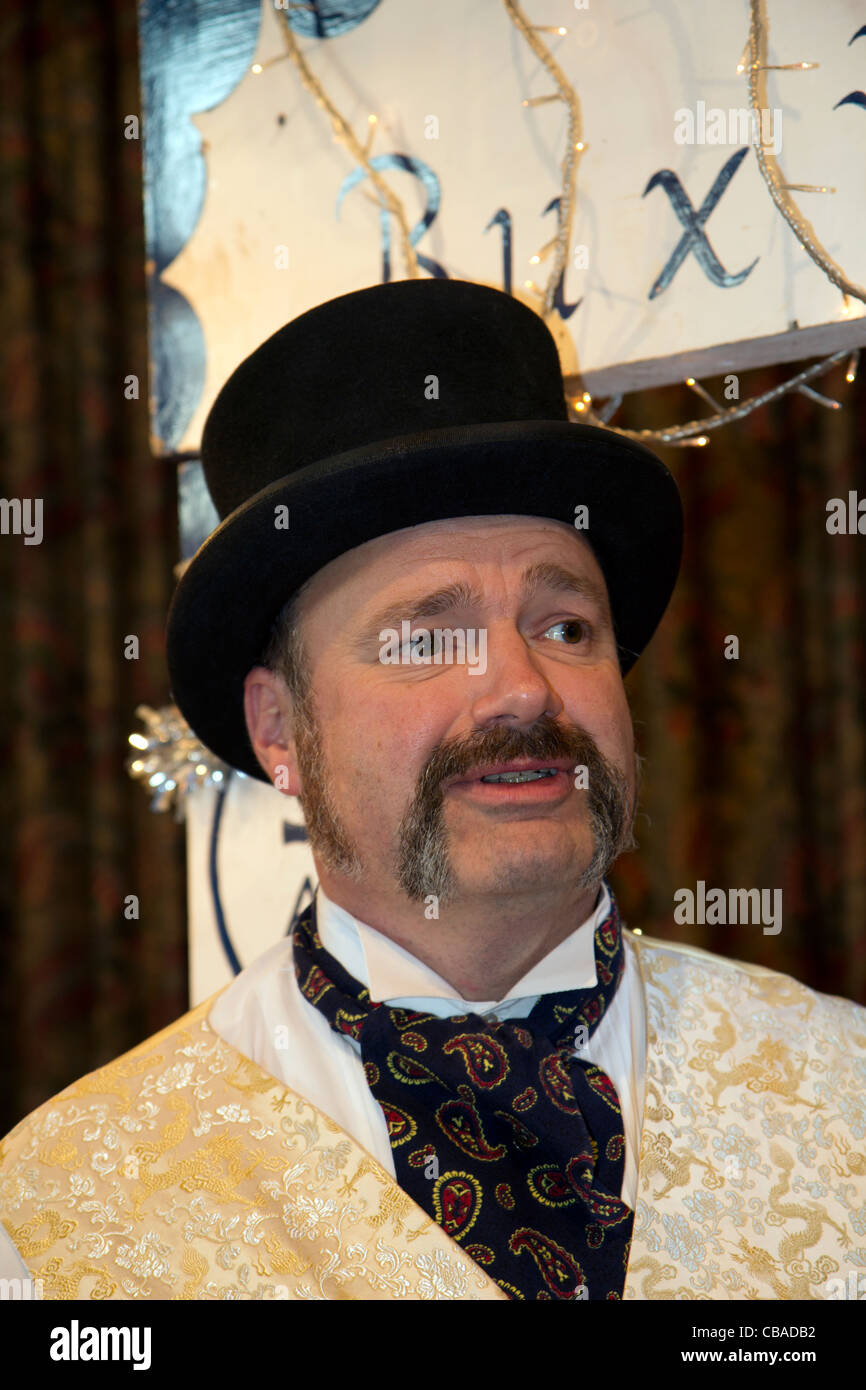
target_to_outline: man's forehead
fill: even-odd
[[[442,574],[450,567],[465,567],[504,560],[518,575],[543,559],[556,560],[579,576],[583,576],[606,596],[606,583],[591,546],[573,527],[556,519],[529,516],[495,515],[451,518],[393,531],[344,553],[318,571],[304,587],[304,598],[311,603],[351,588],[355,602],[364,602],[400,582],[423,581],[425,574]]]

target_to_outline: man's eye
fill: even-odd
[[[419,649],[423,645],[435,654],[439,651],[441,643],[441,636],[438,630],[418,630],[412,633],[404,649],[411,651]]]
[[[546,632],[550,633],[557,629],[567,630],[564,639],[565,645],[577,645],[585,638],[589,638],[591,631],[589,624],[583,620],[569,619],[553,624]]]

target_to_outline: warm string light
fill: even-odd
[[[377,124],[376,116],[369,116],[366,147],[362,146],[351,127],[327,96],[321,84],[311,71],[298,45],[286,13],[281,11],[283,22],[281,28],[288,55],[295,64],[303,85],[314,97],[318,106],[330,116],[335,139],[341,142],[356,161],[363,167],[379,195],[379,205],[387,207],[394,216],[398,226],[408,278],[419,278],[419,268],[416,254],[410,240],[410,229],[403,204],[390,188],[382,176],[370,163],[369,152]]]
[[[258,62],[253,63],[250,68],[250,72],[254,75],[259,75],[269,68],[278,63],[286,61],[288,55],[283,54],[267,59],[264,63]]]
[[[860,350],[856,349],[849,359],[846,369],[846,382],[853,383],[856,377],[859,363]]]
[[[746,417],[755,410],[791,392],[798,391],[809,382],[826,374],[851,351],[845,348],[803,370],[787,381],[763,393],[724,410],[718,409],[714,415],[661,429],[628,430],[611,426],[609,422],[622,400],[622,396],[613,397],[599,412],[588,410],[581,412],[581,418],[610,429],[621,435],[645,442],[653,442],[679,448],[688,444],[703,446],[709,442],[704,431],[712,430]],[[839,403],[820,396],[821,403],[831,408],[839,408]],[[698,386],[694,379],[689,378],[686,384]],[[850,372],[853,358],[849,357],[848,368]]]
[[[833,410],[837,410],[841,409],[841,403],[838,401],[825,396],[806,385],[802,385],[797,388],[799,393],[808,398],[825,407]]]
[[[537,264],[546,257],[555,246],[557,239],[553,238],[537,253],[530,257],[530,264]]]
[[[790,191],[795,191],[817,193],[834,193],[838,190],[834,187],[797,184],[780,183],[779,188]]]
[[[788,64],[739,64],[737,68],[737,73],[742,73],[747,67],[753,71],[804,71],[818,68],[821,64],[814,62],[799,62]]]
[[[843,313],[847,314],[847,296],[866,302],[866,289],[849,282],[841,268],[833,261],[791,199],[785,196],[788,191],[835,192],[826,186],[815,187],[783,183],[775,158],[769,156],[758,138],[757,127],[753,132],[753,144],[759,168],[774,203],[811,259],[840,290],[846,298]],[[747,71],[750,108],[755,111],[766,108],[766,84],[761,85],[759,74],[768,70],[808,70],[816,68],[818,64],[805,62],[783,65],[766,64],[766,38],[761,12],[761,0],[750,0],[750,20],[748,40],[737,72]]]
[[[535,265],[552,249],[556,250],[546,286],[543,293],[531,279],[524,282],[524,288],[542,298],[540,313],[543,318],[553,312],[556,290],[565,268],[569,250],[574,212],[577,156],[584,154],[586,147],[582,138],[582,122],[580,105],[576,92],[538,35],[542,32],[562,36],[568,31],[558,27],[530,25],[517,0],[503,0],[506,10],[515,26],[523,35],[531,49],[555,82],[557,92],[524,100],[523,107],[532,107],[560,99],[566,106],[568,125],[565,154],[561,165],[562,186],[558,207],[558,230],[556,239],[530,260]]]
[[[704,400],[716,413],[723,409],[702,385],[693,376],[686,379],[685,384]]]
[[[750,45],[748,39],[736,69],[738,74],[742,74],[748,67],[753,70],[778,70],[782,71],[795,70],[807,70],[818,68],[820,64],[813,62],[797,62],[789,64],[761,64],[748,61]]]
[[[668,441],[671,447],[706,447],[710,441],[706,435],[700,435],[693,437],[686,437],[681,439]]]

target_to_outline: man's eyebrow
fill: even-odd
[[[607,616],[609,611],[608,599],[605,590],[589,577],[577,574],[557,564],[548,562],[538,562],[527,569],[522,576],[523,596],[524,601],[530,598],[541,588],[547,588],[557,592],[574,594],[590,601],[596,605],[601,614]]]
[[[483,601],[480,592],[467,582],[459,581],[421,595],[412,595],[396,600],[380,611],[365,627],[362,640],[378,637],[380,631],[386,628],[396,629],[403,620],[413,623],[421,618],[432,617],[459,607],[480,607]],[[604,617],[608,616],[608,601],[604,590],[591,578],[577,574],[557,564],[549,562],[537,562],[525,570],[522,576],[522,597],[524,601],[532,598],[540,589],[545,588],[562,593],[573,594],[593,602]]]
[[[407,620],[411,623],[422,617],[431,617],[461,606],[469,607],[480,605],[481,599],[477,591],[470,584],[460,581],[422,595],[409,596],[395,601],[379,612],[365,628],[364,639],[379,635],[380,630],[387,628],[397,628],[402,621]]]

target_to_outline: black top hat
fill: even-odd
[[[206,481],[221,520],[180,579],[167,619],[167,655],[173,698],[203,743],[236,769],[266,781],[248,740],[243,709],[244,676],[261,660],[278,610],[311,575],[344,552],[391,531],[449,517],[509,514],[553,518],[573,526],[576,506],[587,505],[590,525],[578,533],[591,544],[607,584],[623,676],[630,669],[657,627],[677,579],[682,549],[682,506],[673,475],[648,449],[609,430],[569,422],[556,343],[540,317],[511,295],[471,282],[443,279],[396,281],[354,292],[319,305],[282,327],[240,364],[220,391],[204,426],[201,454]],[[289,506],[288,530],[274,524],[280,505]]]

